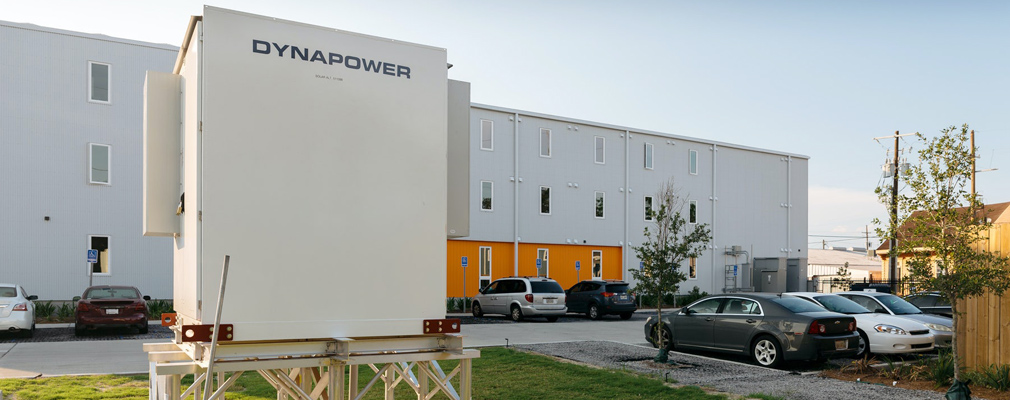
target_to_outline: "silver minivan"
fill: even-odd
[[[562,287],[554,280],[542,277],[511,277],[496,280],[484,288],[473,298],[471,307],[473,316],[481,317],[485,314],[499,314],[509,316],[513,320],[518,322],[527,317],[544,317],[550,322],[556,321],[568,311],[565,302],[566,295]]]

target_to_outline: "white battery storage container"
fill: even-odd
[[[174,301],[179,320],[186,324],[213,324],[224,256],[231,259],[220,323],[232,325],[235,342],[345,337],[349,338],[422,334],[422,320],[445,318],[447,189],[447,67],[445,50],[205,6],[203,17],[192,22],[173,74],[149,72],[145,90],[144,235],[174,236]]]

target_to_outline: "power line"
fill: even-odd
[[[858,238],[867,238],[867,235],[863,234],[862,234],[858,236],[836,235],[824,234],[809,234],[806,236],[815,237],[837,237]],[[878,238],[881,236],[870,236],[870,238]]]

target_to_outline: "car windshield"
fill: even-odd
[[[94,288],[88,290],[84,297],[86,299],[136,299],[140,298],[139,293],[134,288]]]
[[[813,297],[826,308],[831,311],[846,314],[860,314],[871,313],[869,310],[853,301],[837,295],[823,295]]]
[[[17,292],[15,288],[13,287],[0,287],[0,297],[10,298],[17,297]]]
[[[772,302],[778,304],[787,309],[795,313],[812,312],[823,312],[825,309],[813,303],[803,299],[795,297],[781,297],[771,299]]]
[[[607,292],[618,293],[627,293],[628,291],[629,285],[627,284],[609,284],[605,287]]]
[[[532,293],[564,293],[563,289],[558,283],[551,281],[531,281],[532,289]]]
[[[892,312],[897,315],[923,314],[921,310],[910,303],[894,295],[888,294],[887,295],[877,296],[876,298],[886,307]]]

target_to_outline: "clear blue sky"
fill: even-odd
[[[933,135],[946,126],[968,123],[976,130],[981,159],[978,168],[1001,168],[978,176],[978,189],[990,203],[1010,200],[1010,2],[996,1],[514,1],[295,1],[226,0],[211,5],[449,49],[450,78],[472,82],[472,101],[495,105],[790,152],[810,156],[810,235],[859,236],[873,217],[886,218],[886,210],[872,195],[892,142],[876,143],[871,138],[899,132]],[[202,3],[187,1],[36,1],[4,2],[0,19],[179,46],[190,15],[202,14]],[[819,247],[822,238],[834,245],[860,246],[864,240],[810,237],[811,246]]]

